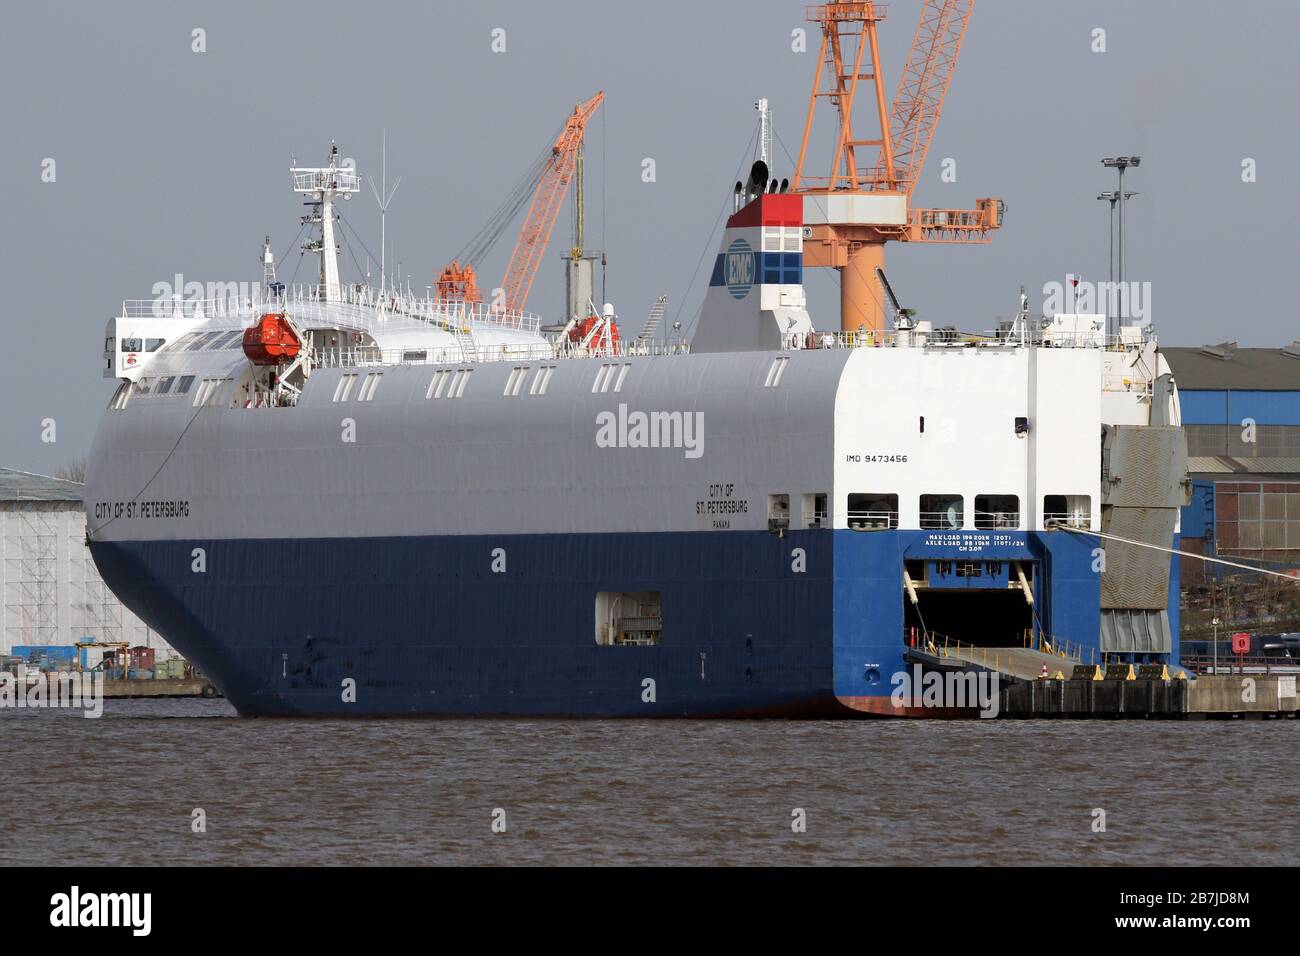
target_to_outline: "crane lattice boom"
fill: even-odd
[[[963,38],[973,9],[974,0],[926,0],[919,19],[912,46],[896,92],[891,112],[890,124],[895,176],[901,188],[910,195],[914,188],[925,160],[953,74]]]
[[[873,0],[833,0],[807,7],[807,19],[821,27],[822,42],[793,183],[794,191],[810,197],[805,205],[804,267],[833,267],[841,272],[841,330],[874,333],[884,329],[885,311],[876,279],[884,263],[884,245],[891,241],[963,243],[984,243],[1001,226],[1003,207],[999,199],[979,198],[974,209],[912,207],[911,202],[936,128],[974,6],[974,0],[923,0],[914,39],[891,106],[886,104],[877,30],[886,15],[884,5]],[[827,101],[836,108],[837,130],[828,176],[809,175],[809,146],[818,105]],[[854,105],[870,98],[875,108],[855,117]]]
[[[530,206],[509,261],[502,285],[506,310],[522,310],[549,240],[570,182],[574,175],[578,151],[583,139],[586,124],[604,100],[602,91],[575,108],[552,147],[552,152],[544,166]]]

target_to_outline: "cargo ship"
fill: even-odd
[[[1123,540],[1174,547],[1187,482],[1176,386],[1150,330],[1073,314],[1031,319],[1023,291],[1017,316],[980,334],[935,327],[898,308],[888,331],[829,331],[809,314],[804,288],[805,202],[758,161],[734,194],[698,321],[691,339],[620,335],[611,305],[548,330],[538,315],[340,280],[333,203],[360,185],[334,149],[325,165],[292,169],[293,190],[307,197],[319,281],[291,288],[276,280],[269,240],[257,294],[242,298],[129,300],[106,327],[104,376],[118,382],[96,434],[86,480],[87,542],[101,575],[123,602],[205,673],[242,715],[923,716],[937,711],[895,694],[899,674],[915,668],[985,670],[1010,679],[1082,660],[1177,661],[1177,563],[1168,553]]]

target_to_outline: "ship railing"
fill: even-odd
[[[1180,656],[1180,663],[1195,674],[1269,673],[1294,674],[1300,673],[1300,659],[1284,656],[1254,655],[1238,655],[1230,654],[1184,655]]]
[[[940,512],[919,512],[919,526],[921,530],[940,530],[957,532],[964,529],[964,515],[961,511],[952,516],[946,511]]]
[[[850,510],[847,514],[848,527],[854,530],[880,530],[897,529],[899,522],[899,511],[874,511]]]
[[[313,349],[311,355],[313,366],[320,368],[402,365],[435,365],[504,362],[520,362],[549,361],[572,358],[616,358],[687,354],[690,350],[682,343],[634,343],[625,348],[621,344],[612,349],[570,348],[558,347],[545,343],[522,345],[506,343],[494,345],[449,345],[442,347],[415,346],[397,349],[361,346],[344,348],[328,347]]]
[[[1110,392],[1124,392],[1149,398],[1154,393],[1154,383],[1151,379],[1139,380],[1134,380],[1121,374],[1108,374],[1103,377],[1103,391]]]
[[[974,523],[976,530],[1018,530],[1020,526],[1020,520],[1021,516],[1019,511],[983,511],[975,510],[974,515]]]
[[[1067,512],[1044,512],[1042,516],[1044,528],[1049,530],[1054,526],[1088,529],[1092,520],[1090,514]]]
[[[360,190],[360,176],[354,171],[343,168],[297,168],[291,171],[294,191],[338,190],[348,192]]]
[[[387,349],[359,347],[346,349],[330,348],[318,348],[311,351],[311,363],[318,368],[346,368],[364,366],[416,365],[431,364],[461,364],[482,360],[476,355],[469,355],[459,347],[449,347],[441,349],[425,348]]]
[[[146,318],[198,320],[214,318],[245,318],[250,317],[254,304],[250,298],[235,296],[198,299],[175,296],[161,296],[151,299],[123,300],[120,318]]]
[[[913,626],[904,629],[904,641],[907,646],[914,647],[940,658],[956,658],[980,664],[985,667],[1000,670],[1001,655],[1011,647],[992,647],[963,642],[950,636],[933,631],[923,631]],[[1073,663],[1082,663],[1085,649],[1091,654],[1092,662],[1096,663],[1096,647],[1085,648],[1080,644],[1026,629],[1022,636],[1022,646],[1027,649],[1040,651]]]
[[[1096,663],[1097,648],[1092,646],[1086,648],[1080,643],[1032,629],[1026,629],[1023,634],[1023,646],[1027,649],[1049,654],[1075,662],[1082,662],[1085,649],[1090,654],[1092,663]]]
[[[450,301],[393,290],[381,291],[363,283],[342,288],[342,300],[327,303],[318,285],[299,284],[284,292],[284,305],[293,317],[306,317],[324,323],[336,318],[340,311],[365,321],[371,327],[392,327],[394,323],[406,320],[414,325],[427,324],[453,331],[458,330],[471,331],[476,327],[506,328],[538,334],[541,326],[541,316],[520,310],[498,309],[481,302]]]
[[[966,662],[975,663],[992,670],[1001,671],[1001,655],[1007,648],[990,647],[964,643],[947,635],[932,631],[922,631],[914,627],[904,629],[904,641],[907,646],[916,648],[933,656],[944,659],[959,659]]]
[[[1032,346],[1043,348],[1078,348],[1114,351],[1125,351],[1143,343],[1123,336],[1091,333],[1067,333],[1051,330],[1023,334],[1001,329],[967,333],[953,328],[938,328],[925,331],[911,330],[874,332],[870,330],[852,331],[815,331],[803,334],[792,334],[783,338],[781,345],[782,351],[797,351],[822,349],[889,348],[919,347],[934,348],[1008,348]]]
[[[451,331],[481,328],[503,328],[538,334],[542,325],[540,316],[520,310],[497,309],[486,304],[439,300],[391,290],[383,292],[365,285],[343,286],[341,299],[328,302],[317,284],[297,284],[274,297],[259,285],[244,283],[209,283],[203,288],[214,293],[206,297],[188,297],[176,294],[123,301],[121,318],[174,318],[192,320],[215,318],[250,319],[255,312],[285,309],[301,325],[337,325],[341,319],[348,327],[373,328],[432,325]]]
[[[820,510],[808,509],[802,511],[803,527],[806,529],[816,529],[829,527],[828,514],[827,510]]]

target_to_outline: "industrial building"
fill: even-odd
[[[1164,348],[1179,389],[1193,488],[1193,502],[1183,510],[1182,527],[1184,550],[1288,568],[1300,568],[1300,340],[1282,348],[1241,348],[1235,342],[1197,348]],[[1202,582],[1209,568],[1201,561],[1182,561],[1183,583],[1194,586]]]
[[[154,649],[160,659],[175,655],[165,642],[121,604],[100,577],[85,543],[86,516],[83,507],[83,484],[6,468],[0,468],[0,590],[4,599],[0,609],[0,655],[11,655],[16,647],[67,646],[90,639],[103,643],[121,642]]]

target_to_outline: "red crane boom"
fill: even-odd
[[[913,41],[892,105],[890,126],[896,176],[908,194],[914,189],[939,120],[945,95],[950,84],[966,29],[973,9],[973,0],[927,0],[920,15]]]
[[[509,310],[521,310],[524,306],[552,232],[570,182],[574,176],[578,151],[584,135],[587,122],[603,102],[604,92],[598,92],[594,97],[575,107],[552,148],[552,152],[544,167],[527,214],[510,258],[502,284],[505,308]]]

